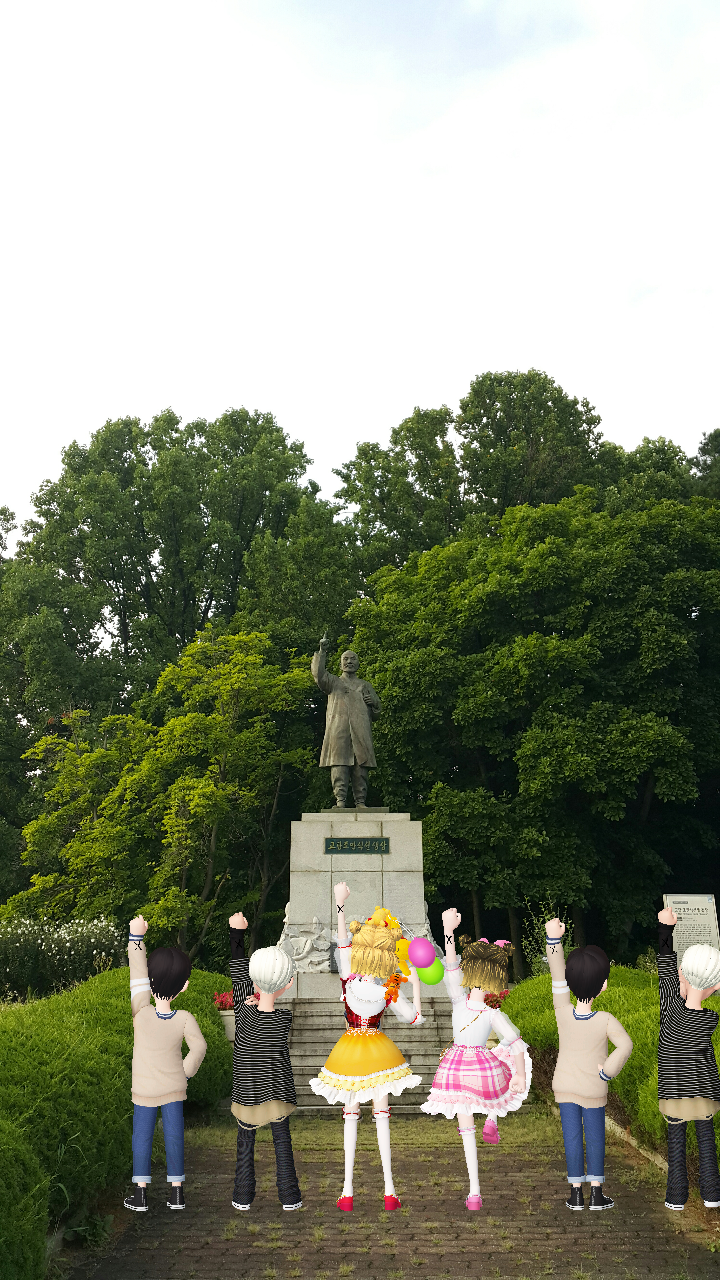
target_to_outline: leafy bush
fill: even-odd
[[[657,1081],[657,1055],[659,1028],[659,1004],[657,972],[612,965],[607,991],[594,1002],[594,1008],[611,1011],[625,1028],[633,1041],[633,1053],[619,1076],[608,1087],[618,1096],[631,1119],[631,1127],[636,1136],[658,1148],[666,1144],[666,1123],[658,1108]],[[549,975],[529,979],[515,986],[504,1003],[504,1010],[533,1049],[558,1048],[557,1026],[552,1003],[551,980]],[[705,1006],[720,1012],[720,996],[705,1001]],[[717,1058],[720,1054],[720,1025],[712,1039]],[[689,1125],[688,1136],[690,1150],[694,1147],[694,1127]],[[715,1118],[716,1131],[720,1134],[720,1112]]]
[[[62,926],[35,920],[11,919],[0,922],[0,991],[7,999],[21,996],[49,994],[85,980],[103,970],[126,963],[127,936],[114,924],[101,917],[94,920],[73,920]]]
[[[26,1138],[6,1118],[0,1118],[0,1280],[40,1280],[45,1271],[46,1237],[48,1213],[48,1181]]]
[[[133,1037],[130,1013],[128,969],[107,971],[66,992],[23,1005],[8,1005],[0,1009],[0,1111],[32,1153],[48,1186],[44,1193],[52,1222],[78,1210],[101,1189],[131,1176],[131,1068]],[[223,1023],[213,1004],[213,992],[227,981],[222,975],[193,971],[188,990],[175,1004],[194,1013],[208,1044],[207,1055],[197,1075],[188,1082],[188,1100],[207,1105],[230,1093],[232,1081],[232,1047],[225,1034]],[[0,1171],[13,1163],[13,1150],[0,1130]],[[35,1275],[30,1268],[16,1273],[25,1280]],[[3,1220],[0,1231],[9,1230]]]
[[[545,950],[546,944],[546,922],[557,916],[566,927],[563,937],[563,950],[566,958],[574,946],[573,935],[573,926],[568,916],[548,896],[534,905],[526,896],[523,931],[523,952],[529,964],[532,977],[542,976],[549,973],[548,964]]]

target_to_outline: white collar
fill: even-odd
[[[484,1002],[484,1000],[479,1003],[471,1003],[469,996],[468,996],[465,1003],[468,1010],[476,1013],[485,1011],[487,1007]]]
[[[346,985],[355,999],[367,1003],[376,1003],[380,1001],[384,1003],[385,997],[385,992],[383,987],[376,983],[372,977],[365,977],[359,975],[349,981]]]

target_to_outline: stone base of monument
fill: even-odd
[[[332,886],[344,880],[352,891],[345,905],[345,920],[363,920],[383,905],[416,935],[431,937],[424,898],[422,822],[411,820],[409,813],[347,809],[305,814],[291,826],[290,899],[279,944],[295,958],[298,971],[294,985],[280,1001],[292,1003],[293,1023],[290,1048],[299,1106],[327,1107],[326,1101],[311,1092],[308,1082],[319,1071],[345,1027],[340,978],[333,970],[337,913]],[[421,1089],[403,1092],[392,1104],[397,1107],[419,1105],[427,1096],[442,1049],[452,1040],[451,1007],[443,987],[422,987],[424,1026],[411,1029],[387,1012],[382,1026],[423,1081]]]

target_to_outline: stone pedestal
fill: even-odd
[[[423,882],[422,823],[411,819],[408,813],[352,809],[302,814],[302,821],[292,823],[290,866],[290,897],[280,944],[295,955],[298,971],[295,985],[290,994],[296,999],[339,999],[339,978],[331,970],[331,934],[337,930],[337,914],[333,891],[334,884],[344,880],[352,891],[345,907],[346,921],[365,919],[379,906],[385,906],[417,935],[429,936]]]

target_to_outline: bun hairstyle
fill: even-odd
[[[287,953],[278,946],[271,946],[255,951],[249,961],[249,975],[251,980],[260,991],[266,994],[272,994],[281,990],[289,984],[295,972],[295,962]]]
[[[359,975],[379,977],[384,980],[389,979],[398,968],[398,958],[395,948],[402,935],[402,930],[383,923],[376,924],[374,921],[382,909],[378,909],[370,919],[363,922],[351,921],[348,927],[352,936],[351,957],[351,967],[353,972]]]
[[[720,952],[707,944],[694,944],[684,952],[680,966],[683,975],[687,982],[694,988],[701,991],[717,985],[720,981]]]
[[[499,946],[482,940],[474,942],[468,941],[462,951],[460,963],[463,987],[469,990],[476,987],[488,992],[499,994],[507,990],[508,982],[508,961],[515,948],[511,945]]]

